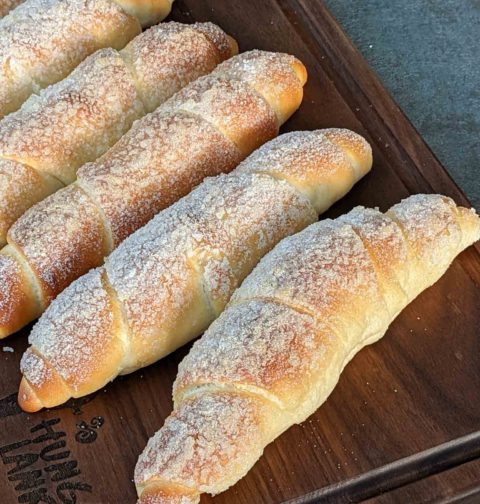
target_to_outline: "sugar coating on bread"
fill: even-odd
[[[122,348],[119,341],[110,337],[111,329],[116,323],[111,299],[102,279],[102,269],[95,269],[67,288],[65,298],[66,304],[53,304],[47,313],[34,327],[30,335],[30,339],[36,354],[49,357],[41,357],[52,366],[72,389],[77,392],[89,375],[102,374],[103,379],[109,380],[109,370],[105,377],[103,366],[96,366],[96,360],[102,361],[102,356],[108,353],[111,361],[119,363],[122,358]],[[37,366],[38,358],[32,363],[32,357],[27,355],[21,362],[21,369],[31,384],[40,385],[44,372],[45,364]],[[82,326],[77,323],[80,314],[91,323]],[[69,342],[66,346],[59,345],[58,341]],[[75,304],[80,298],[84,301],[76,307]]]
[[[158,25],[139,35],[120,52],[111,48],[101,49],[86,59],[65,79],[30,97],[17,112],[8,115],[0,124],[0,232],[0,244],[4,244],[7,229],[29,208],[62,186],[74,182],[79,167],[100,157],[128,131],[134,121],[157,107],[187,83],[210,71],[227,56],[228,36],[219,28],[206,22],[188,25],[173,22]]]
[[[108,246],[102,219],[96,206],[84,191],[74,184],[54,193],[29,211],[9,230],[8,241],[20,249],[38,278],[39,285],[46,299],[52,299],[56,293],[62,290],[78,275],[97,265],[108,251]]]
[[[129,129],[134,120],[144,114],[143,106],[137,95],[137,90],[126,66],[119,53],[112,49],[104,49],[97,52],[79,65],[69,76],[54,86],[50,86],[41,92],[39,96],[32,96],[19,111],[6,117],[0,124],[0,156],[6,158],[20,161],[40,171],[44,171],[57,178],[65,184],[75,181],[77,168],[86,162],[96,158],[102,154]]]
[[[231,56],[230,48],[227,35],[218,27],[211,23],[197,23],[190,25],[173,22],[168,22],[148,29],[130,42],[120,53],[125,58],[136,80],[139,92],[147,112],[151,112],[180,89],[197,78],[210,72],[222,61]]]
[[[94,371],[88,376],[88,368],[109,370],[111,376],[132,371],[153,362],[199,334],[220,314],[232,293],[263,255],[285,236],[296,232],[316,220],[317,215],[311,201],[301,189],[301,179],[289,162],[279,170],[277,152],[267,144],[259,150],[277,168],[274,177],[265,169],[250,173],[243,168],[251,166],[248,160],[232,173],[207,179],[187,196],[163,211],[122,243],[107,259],[104,267],[99,269],[104,291],[111,299],[110,311],[114,324],[105,324],[101,339],[103,345],[116,341],[123,354],[120,360],[115,362],[106,354],[100,354],[94,366],[82,361],[81,351],[77,353],[63,377],[69,383],[76,383],[71,395],[79,395],[79,390],[94,390],[106,382],[97,379]],[[72,348],[77,346],[76,331],[64,331],[44,321],[55,305],[55,320],[66,316],[78,326],[103,325],[101,312],[92,322],[88,296],[89,282],[95,282],[95,277],[82,277],[83,289],[68,289],[58,297],[37,326],[35,339],[39,341],[43,332],[56,341],[59,348]],[[321,186],[337,171],[342,172],[345,166],[330,164],[331,173],[321,165],[330,160],[316,144],[323,142],[331,143],[324,135],[304,132],[309,141],[303,141],[302,135],[286,134],[284,139],[290,150],[295,151],[309,174],[309,186]],[[350,187],[356,176],[350,168],[350,178],[344,180],[345,188]],[[360,145],[358,152],[368,160],[368,155]],[[285,157],[294,164],[295,160],[285,149]],[[50,354],[42,354],[47,361],[51,360]],[[183,113],[181,117],[200,119]],[[27,388],[28,371],[23,380]],[[316,153],[317,157],[309,155],[305,150]],[[38,387],[38,392],[43,393],[45,387]]]
[[[222,317],[214,322],[204,336],[194,344],[190,352],[180,365],[173,392],[176,403],[181,403],[188,391],[199,392],[199,388],[215,384],[219,389],[223,386],[236,387],[269,400],[281,409],[289,409],[294,412],[307,392],[302,382],[304,376],[316,374],[319,367],[326,358],[331,356],[331,347],[336,344],[337,338],[335,334],[311,315],[278,303],[266,300],[252,300],[251,302],[233,305],[230,309],[228,318]]]
[[[262,260],[233,296],[227,308],[194,346],[179,367],[179,373],[174,386],[175,408],[162,429],[150,440],[138,462],[135,478],[139,495],[158,495],[172,484],[185,486],[191,491],[217,493],[242,477],[259,457],[263,448],[289,426],[304,420],[324,402],[335,386],[344,367],[361,348],[381,338],[396,314],[443,273],[459,252],[480,237],[480,218],[473,212],[455,205],[451,199],[438,195],[415,195],[394,206],[385,215],[374,209],[357,208],[341,218],[313,224],[303,231],[284,240]],[[225,394],[247,402],[240,407],[248,411],[252,404],[260,408],[248,423],[249,429],[243,433],[244,419],[233,400],[221,402]],[[204,409],[200,402],[218,400],[216,407]],[[252,457],[236,449],[244,444],[253,452]],[[204,440],[204,432],[208,441],[198,449],[192,440]],[[232,423],[240,425],[236,435],[231,437]],[[405,274],[395,274],[394,269],[412,270]],[[433,260],[432,248],[442,257]],[[189,419],[185,428],[179,419]],[[415,281],[402,283],[411,276]]]
[[[264,424],[262,416],[268,408],[250,396],[225,392],[216,394],[206,394],[185,401],[168,419],[160,434],[151,439],[145,451],[145,455],[137,465],[135,472],[135,483],[139,486],[152,480],[168,481],[201,492],[229,486],[229,481],[225,476],[236,471],[237,460],[242,459],[247,462],[260,455],[264,432],[269,428]]]
[[[279,124],[274,111],[267,101],[246,83],[239,80],[218,76],[213,74],[201,78],[184,88],[162,106],[162,112],[182,111],[197,116],[210,123],[218,130],[235,143],[244,156],[250,153],[267,141],[275,137],[278,133]]]
[[[32,0],[21,5],[0,21],[0,66],[3,70],[0,74],[0,114],[3,115],[14,110],[33,92],[37,92],[42,88],[63,78],[87,56],[99,48],[109,46],[120,48],[141,31],[138,21],[124,12],[119,5],[109,0]]]
[[[152,326],[164,327],[171,324],[164,317],[171,318],[175,310],[189,304],[185,297],[192,294],[185,283],[190,276],[188,262],[203,274],[203,287],[211,303],[222,308],[235,288],[261,257],[283,236],[303,227],[315,219],[316,215],[307,200],[299,196],[288,184],[260,175],[232,175],[208,180],[186,198],[161,213],[113,252],[106,262],[108,276],[122,303],[131,329],[135,334],[149,333]],[[157,293],[155,301],[149,303],[146,297],[150,289]],[[164,297],[174,304],[167,310],[162,301]]]
[[[240,165],[239,170],[243,172],[254,173],[265,173],[277,178],[286,180],[294,186],[311,201],[318,213],[325,211],[335,201],[344,195],[352,186],[356,182],[370,170],[372,160],[371,149],[368,143],[359,135],[349,130],[341,129],[326,129],[314,131],[300,131],[288,133],[277,139],[270,142],[263,148],[254,153]]]
[[[234,144],[207,122],[198,117],[179,113],[163,114],[159,111],[146,117],[140,122],[112,148],[106,156],[95,163],[85,165],[78,172],[79,183],[94,199],[103,211],[112,233],[115,246],[134,231],[146,223],[159,211],[185,195],[206,176],[233,169],[241,159],[241,155]],[[179,145],[189,147],[179,149]]]

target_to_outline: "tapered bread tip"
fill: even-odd
[[[340,128],[333,128],[325,130],[325,135],[329,140],[343,149],[345,154],[348,156],[355,174],[355,181],[359,180],[371,170],[373,163],[373,156],[371,146],[365,138],[351,130]]]
[[[230,48],[230,53],[232,57],[239,54],[239,47],[237,41],[232,37],[228,35],[227,34],[227,38]]]
[[[145,487],[143,490],[137,487],[137,492],[141,494],[136,504],[198,504],[200,501],[200,497],[198,493],[189,490],[183,487],[179,487],[169,483],[168,487],[159,483],[152,483]]]
[[[43,406],[37,395],[26,379],[23,377],[20,384],[18,395],[18,403],[22,410],[28,413],[33,413],[42,410]]]
[[[462,231],[464,238],[463,242],[465,247],[466,247],[474,243],[480,239],[480,217],[473,208],[458,207],[458,212],[459,220]]]
[[[297,77],[301,83],[303,87],[306,83],[308,79],[308,73],[305,65],[298,59],[296,57],[292,64],[292,67]]]

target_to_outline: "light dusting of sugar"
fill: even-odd
[[[317,341],[318,328],[316,321],[309,315],[276,303],[261,301],[253,301],[230,307],[225,316],[221,315],[210,327],[200,340],[195,343],[187,357],[181,362],[174,388],[174,397],[192,387],[204,384],[234,384],[254,386],[275,394],[281,403],[296,404],[302,398],[303,388],[298,385],[304,376],[313,373],[320,365],[329,341]],[[295,385],[286,387],[287,382]]]
[[[106,252],[103,224],[96,207],[87,195],[75,185],[70,185],[48,197],[29,210],[9,230],[9,241],[17,244],[42,283],[47,298],[54,296],[76,278],[101,262]]]
[[[15,317],[16,311],[23,298],[23,284],[22,286],[23,276],[20,266],[14,258],[0,253],[0,327],[4,326],[8,327],[11,317]]]
[[[207,122],[199,118],[178,113],[161,114],[161,106],[158,111],[143,118],[102,158],[94,164],[87,164],[80,169],[78,175],[79,181],[100,205],[110,224],[116,244],[150,220],[157,212],[171,204],[186,194],[207,176],[233,169],[240,160],[240,155],[234,144],[230,142]]]
[[[147,30],[133,40],[121,53],[132,67],[136,75],[140,93],[148,112],[152,112],[162,103],[183,87],[197,78],[210,72],[222,61],[231,55],[224,49],[227,42],[226,34],[218,27],[210,23],[198,23],[191,25],[170,22],[160,24]]]
[[[403,231],[421,263],[422,267],[443,273],[458,252],[462,242],[461,230],[457,220],[455,203],[449,198],[439,195],[418,194],[408,198],[390,209],[389,214],[395,217],[401,225]]]
[[[43,181],[35,171],[27,166],[17,162],[0,158],[0,235],[2,240],[6,240],[7,231],[19,216],[23,214],[30,206],[32,199],[39,198],[46,195]]]
[[[236,144],[246,154],[250,154],[254,149],[278,134],[278,126],[275,114],[269,104],[262,98],[247,84],[239,80],[226,79],[215,75],[209,75],[199,79],[178,93],[163,105],[162,110],[172,112],[181,110],[197,116],[210,123]]]
[[[290,95],[301,90],[301,84],[293,69],[293,65],[297,61],[294,57],[287,54],[253,50],[232,58],[219,65],[212,74],[242,81],[247,83],[269,102],[278,114],[277,106],[281,107],[285,102],[289,102]]]
[[[43,90],[39,96],[33,95],[24,104],[20,110],[6,117],[0,124],[0,156],[11,157],[57,177],[65,183],[70,183],[75,179],[76,171],[82,164],[95,159],[102,154],[128,130],[135,119],[143,115],[143,107],[138,100],[135,86],[123,61],[114,49],[104,49],[97,52],[82,63],[65,79]]]
[[[21,5],[0,21],[0,65],[4,70],[0,76],[0,114],[14,110],[33,92],[62,79],[86,57],[97,49],[114,44],[116,37],[121,39],[128,31],[132,32],[132,20],[115,2],[108,0],[31,0],[27,3]]]
[[[22,357],[20,364],[20,369],[29,382],[34,386],[39,387],[51,381],[52,377],[52,371],[47,365],[44,359],[29,349],[28,349]]]
[[[187,263],[195,262],[202,272],[209,297],[223,307],[228,300],[233,290],[251,270],[262,255],[272,248],[279,240],[314,221],[316,216],[309,203],[284,182],[263,175],[233,174],[208,179],[189,195],[158,215],[145,226],[126,240],[111,254],[106,263],[109,279],[124,304],[129,322],[138,332],[151,333],[150,328],[161,325],[160,321],[166,316],[171,317],[189,302],[192,290],[191,275]],[[157,293],[152,300],[151,292]]]
[[[55,369],[59,374],[73,386],[77,383],[84,385],[91,375],[103,362],[109,351],[109,343],[112,337],[113,315],[109,295],[103,286],[101,278],[103,269],[99,268],[91,271],[69,286],[49,307],[33,328],[29,338],[29,342],[37,353],[43,356]],[[31,384],[42,385],[37,381],[31,381],[38,375],[43,364],[34,359],[29,359],[22,363],[22,371]]]
[[[337,317],[339,312],[351,310],[356,299],[371,299],[372,304],[377,304],[379,295],[375,272],[371,260],[360,239],[350,226],[329,219],[310,226],[304,231],[284,240],[268,255],[264,258],[233,296],[233,302],[238,302],[244,299],[260,298],[264,297],[278,300],[322,317]]]
[[[191,293],[181,286],[192,282],[191,263],[197,261],[206,274],[205,286],[212,291],[212,296],[227,299],[232,287],[224,278],[229,275],[238,283],[248,273],[260,256],[266,252],[282,237],[303,227],[317,218],[309,202],[284,181],[275,180],[265,175],[240,174],[233,177],[213,180],[200,189],[197,196],[187,198],[141,230],[112,254],[107,262],[108,277],[128,313],[138,318],[139,327],[150,327],[154,318],[159,315],[151,293],[156,292],[155,301],[163,296],[174,307],[182,305]],[[100,205],[111,225],[117,244],[131,232],[144,223],[157,211],[185,194],[206,176],[232,169],[240,160],[238,149],[206,121],[180,112],[166,113],[161,109],[138,122],[100,161],[83,166],[78,174],[81,186]],[[91,351],[90,337],[101,342],[107,331],[90,310],[101,308],[102,296],[93,287],[91,293],[77,294],[78,282],[59,297],[36,326],[31,340],[42,351],[40,347],[57,359],[64,375],[74,350],[89,360]],[[88,215],[81,219],[75,215],[79,210],[75,205],[62,209],[63,203],[59,202],[40,214],[58,214],[58,218],[72,217],[71,228],[62,221],[54,225],[55,218],[47,215],[48,229],[40,231],[37,213],[22,235],[22,229],[15,230],[18,241],[28,242],[33,235],[32,229],[38,228],[45,247],[27,254],[29,258],[36,255],[47,281],[52,271],[61,271],[73,277],[78,254],[69,250],[61,262],[57,256],[58,270],[48,264],[52,244],[45,242],[54,239],[60,228],[70,230],[68,236],[59,237],[55,246],[62,250],[70,248],[76,235],[85,243],[85,252],[92,248],[89,232],[75,226],[91,224],[94,219]],[[258,62],[263,58],[278,61],[274,56],[262,52],[253,66],[257,76],[263,71],[267,81],[271,68]],[[74,372],[86,360],[75,360]],[[86,341],[84,350],[77,348],[82,340]],[[245,64],[243,71],[248,72],[253,65]],[[78,206],[88,210],[90,202]],[[250,248],[245,247],[245,236],[250,242]],[[241,65],[235,69],[240,79]]]
[[[253,173],[268,173],[276,177],[285,178],[312,202],[318,212],[324,211],[328,207],[349,189],[355,180],[350,161],[345,149],[347,145],[359,157],[364,155],[365,143],[368,148],[367,142],[360,136],[342,129],[311,131],[299,131],[285,134],[263,146],[241,163],[238,169],[243,172]],[[341,147],[333,141],[343,140]]]
[[[186,401],[166,421],[164,426],[149,442],[138,462],[135,471],[135,483],[144,485],[151,479],[159,478],[203,492],[215,490],[230,479],[230,471],[246,471],[251,463],[260,456],[262,449],[262,426],[255,403],[253,399],[231,394],[212,395],[206,394],[200,397]]]

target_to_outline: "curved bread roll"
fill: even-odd
[[[79,167],[99,157],[126,133],[134,121],[155,109],[188,83],[210,72],[221,62],[236,53],[236,43],[219,28],[211,23],[188,25],[173,22],[158,25],[140,34],[119,53],[114,49],[101,49],[81,63],[67,78],[28,99],[20,110],[7,116],[0,124],[0,246],[5,245],[7,230],[27,209],[61,187],[74,181]]]
[[[17,110],[30,95],[64,78],[86,57],[101,48],[108,47],[120,49],[141,31],[140,21],[156,22],[170,11],[172,0],[157,0],[150,2],[142,0],[131,1],[111,0],[30,0],[16,8],[0,20],[0,117]]]
[[[371,167],[371,149],[363,138],[347,130],[322,130],[315,132],[300,132],[284,135],[261,148],[230,174],[208,179],[190,194],[158,215],[145,226],[123,242],[107,259],[104,267],[93,270],[75,282],[56,299],[34,328],[30,338],[31,346],[24,355],[21,366],[24,375],[19,392],[19,403],[24,410],[32,411],[62,403],[68,399],[93,392],[118,375],[128,373],[154,362],[200,334],[220,314],[234,290],[262,257],[282,238],[303,228],[317,219],[317,215],[349,190]]]
[[[254,51],[230,59],[220,65],[213,73],[190,84],[153,112],[140,120],[106,153],[94,163],[84,165],[78,172],[78,181],[58,191],[28,210],[10,229],[7,236],[8,245],[0,251],[0,337],[12,333],[42,313],[54,297],[73,281],[93,267],[101,265],[103,258],[130,234],[148,222],[154,215],[186,194],[206,177],[230,171],[251,151],[277,135],[280,124],[298,108],[302,100],[306,71],[301,62],[291,55]]]
[[[163,427],[149,442],[136,467],[135,478],[141,504],[198,504],[202,492],[216,494],[225,490],[244,476],[262,454],[264,448],[291,425],[302,422],[324,402],[335,386],[345,365],[363,347],[381,338],[396,315],[423,290],[432,284],[443,274],[457,254],[480,237],[480,220],[473,210],[457,207],[451,199],[437,195],[417,195],[406,199],[383,214],[376,210],[358,207],[336,220],[328,220],[312,225],[302,232],[283,241],[263,259],[234,295],[228,307],[194,346],[180,365],[174,388],[174,410]]]
[[[26,0],[0,0],[0,17],[5,16],[9,11],[13,9],[21,3],[22,3]]]

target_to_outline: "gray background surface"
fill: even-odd
[[[480,209],[480,88],[480,0],[325,0],[327,6],[378,74],[387,88],[455,180],[468,196],[476,208]]]

